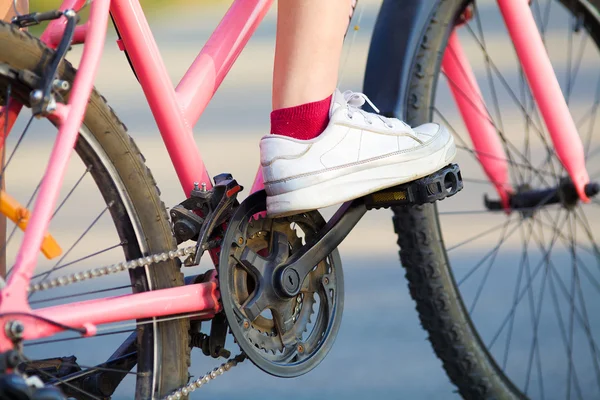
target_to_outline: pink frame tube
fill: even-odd
[[[513,42],[533,95],[552,139],[559,159],[569,174],[582,201],[586,202],[590,201],[585,192],[585,186],[590,180],[585,166],[584,149],[575,124],[572,118],[538,30],[527,0],[498,0],[498,4]]]
[[[221,309],[218,301],[217,282],[214,276],[210,282],[190,285],[174,288],[79,302],[36,310],[35,315],[72,327],[86,329],[86,335],[94,335],[97,325],[129,320],[151,318],[171,315],[191,313],[201,310],[203,318],[211,318]],[[61,328],[31,317],[23,317],[22,322],[29,322],[23,338],[29,340],[50,336],[61,331]]]
[[[270,7],[272,0],[236,0],[205,47],[179,85],[177,93],[173,88],[157,47],[138,0],[101,0],[95,0],[92,4],[88,23],[77,28],[75,41],[86,41],[80,67],[85,73],[77,73],[68,105],[60,105],[52,117],[61,124],[59,131],[24,240],[19,251],[13,272],[6,286],[0,293],[0,314],[9,314],[0,318],[0,327],[10,318],[9,313],[18,313],[25,324],[25,338],[32,339],[50,335],[60,330],[54,326],[21,314],[35,314],[73,327],[85,327],[87,334],[95,334],[95,324],[200,311],[209,317],[219,310],[214,274],[211,282],[87,302],[82,302],[32,311],[28,303],[27,289],[43,239],[84,114],[92,88],[105,39],[109,9],[122,36],[123,47],[128,52],[185,193],[189,193],[195,181],[204,182],[210,189],[211,183],[193,137],[191,124],[195,123],[241,51]],[[52,22],[41,37],[49,46],[56,46],[64,27],[64,22],[60,19]],[[60,9],[79,9],[86,0],[65,0]],[[0,328],[0,350],[11,349],[12,344]]]
[[[178,85],[176,89],[177,98],[181,107],[185,110],[185,118],[195,123],[200,117],[212,97],[222,82],[226,75],[271,6],[273,0],[246,0],[234,2],[204,47]]]
[[[450,89],[457,106],[471,138],[476,155],[486,174],[495,187],[505,209],[509,209],[509,195],[512,191],[509,180],[508,167],[506,156],[499,137],[485,106],[478,84],[455,31],[450,36],[442,63],[442,67],[448,78]]]

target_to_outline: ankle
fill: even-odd
[[[290,137],[302,140],[309,140],[314,138],[324,131],[329,122],[329,112],[332,96],[330,96],[322,100],[292,107],[275,110],[271,113],[271,133]]]

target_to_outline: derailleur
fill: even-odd
[[[60,390],[52,385],[45,385],[40,378],[34,375],[28,376],[19,372],[18,367],[27,361],[15,350],[11,350],[4,353],[0,354],[0,399],[7,400],[66,400],[67,398]]]
[[[186,266],[198,265],[205,250],[218,247],[224,234],[223,224],[227,222],[231,216],[233,211],[239,204],[237,200],[237,194],[243,189],[230,174],[224,173],[214,177],[215,186],[208,191],[205,184],[199,185],[194,182],[194,189],[190,192],[190,197],[171,209],[170,213],[174,235],[178,244],[188,240],[193,240],[197,242],[195,255],[184,262]]]

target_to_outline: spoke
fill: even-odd
[[[550,285],[550,292],[552,297],[554,310],[558,321],[565,350],[569,363],[568,368],[574,368],[574,365],[572,355],[572,337],[570,340],[567,332],[558,301],[554,284],[554,279],[556,279],[567,298],[572,302],[573,298],[568,292],[562,280],[558,274],[555,266],[551,259],[547,257],[547,267],[550,274],[548,278]],[[543,237],[541,241],[537,235],[533,235],[541,251],[544,252]],[[575,384],[576,390],[581,398],[581,392],[577,376],[573,376],[573,380]],[[577,316],[582,321],[582,318],[575,306],[573,315]],[[568,382],[569,387],[571,380],[571,373],[567,370]],[[555,228],[553,235],[559,236],[560,230]],[[566,246],[569,246],[569,240],[563,240],[566,244]],[[566,214],[567,220],[570,224],[569,214]],[[566,392],[570,392],[570,388],[568,388]],[[570,394],[566,397],[570,399]],[[582,325],[586,324],[582,322]]]
[[[89,397],[95,400],[101,400],[101,399],[80,388],[65,381],[64,381],[60,378],[58,378],[47,372],[36,367],[32,367],[32,369],[39,373],[40,373],[45,376],[51,378],[58,380],[59,384],[63,384],[68,387]]]
[[[576,248],[575,244],[577,239],[577,225],[576,214],[573,212],[572,225],[570,228],[572,232],[571,237],[570,249],[572,254],[573,260],[572,264],[573,272],[573,278],[575,282],[577,292],[581,306],[584,322],[583,324],[584,328],[590,326],[589,319],[581,285],[578,266]],[[586,331],[588,343],[590,347],[594,367],[596,374],[596,382],[600,391],[600,365],[598,364],[597,347],[589,329],[583,329]],[[572,302],[574,305],[574,298]]]
[[[579,268],[586,274],[588,278],[590,283],[600,292],[600,282],[596,279],[585,265],[579,256],[575,255]],[[543,227],[547,228],[556,233],[567,247],[571,244],[570,239],[557,229],[541,220],[542,219],[537,219],[538,224]],[[592,255],[598,257],[597,253],[590,249],[574,241],[573,240],[573,245],[579,248],[588,252]]]
[[[548,269],[544,267],[544,272],[542,278],[542,282],[538,299],[537,310],[535,311],[533,325],[533,336],[531,349],[529,355],[527,370],[525,387],[524,390],[525,394],[527,394],[528,389],[531,378],[531,373],[533,365],[534,357],[536,353],[539,354],[538,334],[538,329],[546,283],[548,274]],[[541,371],[538,370],[539,378],[542,379]]]
[[[94,294],[102,293],[124,289],[131,288],[131,285],[124,285],[110,288],[102,289],[91,291],[83,292],[75,294],[70,295],[58,296],[50,298],[30,301],[29,304],[40,304],[60,300],[78,297]]]
[[[568,240],[568,238],[561,232],[551,225],[545,222],[540,219],[535,220],[542,226],[556,233],[560,238],[564,240]],[[580,243],[576,243],[576,244],[580,249],[584,250],[597,257],[598,257],[598,252],[584,246]],[[542,211],[547,211],[543,209],[542,209]]]
[[[527,122],[527,127],[532,126],[537,133],[542,143],[545,147],[548,153],[552,153],[552,147],[545,137],[540,126],[536,125],[529,115],[530,111],[519,99],[491,58],[488,53],[485,44],[483,40],[479,40],[470,25],[466,24],[467,29],[476,41],[477,41],[480,48],[485,54],[486,62],[486,66],[492,70],[498,78],[515,104],[519,108]],[[511,142],[507,141],[506,144],[509,144],[517,154],[526,160],[528,160],[527,154],[523,155],[518,150]],[[503,134],[504,130],[499,130],[496,128],[504,141],[505,138]],[[538,113],[532,100],[531,105],[532,105],[531,109]],[[490,76],[489,79],[493,79]]]
[[[42,278],[40,282],[43,282],[48,279],[51,274],[59,267],[61,263],[80,242],[95,225],[109,208],[115,203],[111,201],[100,213],[84,231],[65,253],[50,270],[37,275],[33,278],[41,277]]]
[[[556,239],[559,235],[554,235],[549,246],[545,251],[543,256],[536,266],[533,273],[531,274],[531,278],[525,287],[520,291],[516,305],[512,307],[502,321],[498,329],[493,336],[487,347],[491,348],[500,335],[507,323],[508,323],[512,313],[514,313],[518,305],[522,299],[528,289],[531,285],[531,283],[540,271],[544,265],[545,258],[548,258],[554,246]],[[558,228],[559,231],[565,223],[567,217],[565,217]]]
[[[128,374],[137,376],[141,374],[129,370],[112,368],[108,367],[101,366],[109,363],[105,363],[94,366],[87,366],[75,363],[61,362],[61,365],[69,366],[74,367],[78,367],[83,370],[75,373],[81,376],[81,375],[85,375],[98,371],[115,372]],[[23,364],[28,365],[36,362],[38,360],[30,360]],[[63,379],[68,377],[63,377],[62,380],[63,383],[69,381],[74,379]],[[60,378],[52,375],[54,379],[58,381]]]
[[[517,229],[521,227],[522,221],[518,225],[512,229],[512,231],[502,238],[494,250],[492,255],[491,255],[485,272],[469,310],[469,314],[473,313],[479,298],[481,294],[489,276],[491,269],[492,269],[499,251],[503,243],[512,236],[512,235]]]
[[[593,356],[595,359],[594,363],[597,364],[597,360],[600,358],[598,354],[598,347],[592,336],[591,327],[589,323],[589,318],[581,312],[575,306],[574,313],[577,320],[583,327],[588,339]],[[551,271],[553,278],[551,283],[554,285],[554,281],[558,283],[558,287],[563,296],[569,300],[570,302],[575,300],[571,296],[564,282],[557,271],[557,267],[551,262]],[[567,348],[567,335],[562,318],[562,314],[559,309],[560,318],[559,323],[562,323],[561,327],[561,331],[563,334],[563,338],[565,345],[566,350]]]
[[[24,344],[24,347],[28,347],[40,345],[45,345],[53,343],[69,341],[77,340],[90,339],[97,337],[107,336],[119,334],[130,333],[135,332],[135,330],[119,330],[115,331],[97,334],[93,336],[88,337],[84,336],[78,336],[66,338],[56,339],[44,340],[32,342],[28,342]]]
[[[454,211],[450,211],[438,212],[438,215],[448,215],[483,214],[500,214],[505,213],[505,210],[484,209],[486,210],[476,210]],[[531,207],[515,208],[510,209],[511,212],[516,212],[535,211],[540,209],[546,205],[546,203]]]
[[[514,222],[514,220],[510,219],[509,220],[477,234],[473,236],[468,239],[461,242],[453,246],[446,249],[447,253],[469,243],[485,236],[492,232],[496,231],[503,228],[507,224],[510,222]]]
[[[80,258],[71,262],[65,264],[59,265],[57,265],[54,269],[53,267],[53,271],[56,271],[70,266],[80,262],[96,256],[121,246],[125,245],[127,243],[122,242],[117,244],[116,244],[103,249],[96,252]],[[33,276],[32,279],[38,278],[39,277],[43,275],[45,273],[40,273],[40,274]]]
[[[92,166],[91,165],[86,168],[86,169],[70,190],[66,196],[57,208],[53,214],[51,218],[53,218],[57,214],[67,201],[75,190],[79,185],[84,178],[91,170]]]
[[[565,101],[568,106],[569,100],[572,88],[572,63],[573,33],[573,29],[568,29],[567,40],[567,57],[566,80],[566,88]],[[571,24],[574,18],[574,15],[571,15]]]
[[[0,177],[4,177],[4,173],[8,167],[14,155],[21,144],[34,118],[32,114],[26,125],[23,131],[19,137],[15,146],[2,169],[0,173]],[[8,118],[6,118],[7,122]]]
[[[598,105],[599,104],[593,103],[587,110],[576,122],[575,120],[576,127],[578,131],[581,131],[582,127],[583,124],[593,116],[594,111]]]
[[[462,178],[463,182],[473,183],[476,184],[480,184],[493,185],[493,182],[487,179],[482,179],[466,178]]]
[[[592,151],[586,156],[586,160],[588,161],[592,158],[599,154],[600,154],[600,146],[598,147]]]
[[[565,324],[564,323],[557,296],[556,289],[554,283],[554,279],[550,275],[550,285],[549,285],[554,307],[555,312],[557,315],[557,320],[559,324],[559,328],[561,333],[561,337],[569,359],[568,364],[568,369],[572,368],[572,357],[569,357],[571,350],[569,346]],[[567,399],[570,399],[570,387],[567,391]],[[554,270],[554,276],[556,276],[556,272]]]
[[[568,349],[567,354],[569,361],[567,368],[567,398],[571,398],[571,384],[573,380],[577,380],[572,358],[573,339],[574,321],[575,297],[574,295],[576,283],[575,273],[576,269],[574,257],[573,233],[571,216],[569,214],[568,233],[569,231],[570,240],[569,249],[573,258],[571,267],[572,271],[571,276],[571,285],[569,295],[570,300],[569,303],[568,337]]]
[[[528,282],[527,286],[528,288],[530,303],[530,312],[532,312],[533,335],[531,349],[529,355],[525,387],[523,392],[527,393],[531,377],[531,373],[533,365],[534,357],[536,358],[536,368],[538,373],[539,383],[543,397],[543,375],[542,373],[539,346],[538,331],[546,285],[548,277],[550,258],[550,254],[558,236],[555,234],[552,236],[551,245],[547,251],[542,245],[542,252],[544,255],[542,262],[545,266],[540,289],[537,306],[535,310],[532,307],[534,301],[532,288],[531,287],[533,280],[530,270],[530,268],[527,268]],[[560,219],[560,211],[556,216],[555,224],[557,224]],[[564,224],[567,220],[568,215],[565,215],[565,219]]]
[[[548,0],[546,3],[545,15],[544,17],[543,26],[541,29],[543,40],[545,44],[545,35],[547,31],[547,26],[549,21],[550,11],[550,10],[552,6],[552,1]]]
[[[589,240],[593,250],[593,254],[595,255],[599,269],[600,269],[600,250],[591,231],[589,224],[586,217],[579,205],[574,213],[574,215],[577,221],[579,221],[579,225],[582,227],[587,238]]]
[[[512,305],[515,306],[517,305],[517,300],[520,287],[525,264],[528,260],[528,248],[529,242],[531,238],[531,232],[533,228],[532,224],[529,220],[528,226],[530,232],[526,235],[522,236],[523,242],[521,259],[519,265],[519,269],[516,282],[515,287],[513,291],[513,298]],[[505,348],[502,365],[502,369],[505,369],[507,364],[510,345],[513,330],[515,313],[513,313],[509,323],[508,332],[505,344]]]
[[[593,156],[589,152],[591,146],[592,140],[592,136],[594,129],[595,124],[600,103],[600,75],[596,85],[596,89],[594,101],[592,108],[592,112],[590,116],[590,121],[586,138],[582,140],[584,146],[585,158],[587,160]]]
[[[537,24],[539,28],[543,43],[544,43],[545,46],[545,32],[543,31],[544,27],[543,24],[543,20],[538,0],[534,0],[532,3],[532,9],[533,7],[535,12],[534,15],[535,15]]]
[[[507,229],[510,224],[511,220],[507,220],[504,224],[502,233],[498,242],[495,247],[491,250],[473,267],[457,282],[459,287],[491,257],[492,261],[495,259],[497,253],[502,245],[512,234],[514,232],[519,228],[522,223],[522,220],[507,233]],[[480,292],[478,290],[478,295]],[[475,299],[477,299],[477,295]]]
[[[529,260],[527,260],[526,269],[529,289],[528,290],[528,301],[532,325],[534,332],[535,347],[532,346],[532,351],[534,351],[536,356],[536,368],[539,380],[538,383],[542,398],[544,398],[544,390],[542,368],[541,357],[539,349],[539,342],[537,336],[537,331],[538,323],[535,317],[535,311],[533,291],[532,286],[533,280],[531,274],[531,269],[529,264]],[[547,271],[545,268],[544,275],[544,280],[547,275]],[[540,300],[540,308],[543,295],[543,291]],[[561,214],[559,213],[555,222],[555,224]],[[544,250],[543,245],[542,247],[542,253]],[[527,382],[529,382],[529,378],[527,378]],[[533,229],[531,233],[533,236]],[[541,307],[540,309],[540,315],[541,313]]]
[[[577,60],[575,63],[574,70],[570,78],[571,84],[567,92],[565,101],[566,99],[567,105],[569,102],[569,100],[572,93],[572,90],[575,85],[582,61],[585,48],[589,40],[588,40],[590,36],[586,35],[580,40]],[[578,19],[577,24],[581,23]]]
[[[526,169],[536,173],[541,180],[545,182],[542,176],[547,176],[551,178],[555,178],[553,174],[547,171],[537,169],[530,164],[528,160],[526,160],[527,164],[520,163],[504,158],[495,156],[495,155],[469,148],[464,140],[458,132],[439,110],[440,109],[434,108],[433,110],[442,120],[445,126],[447,126],[453,133],[455,138],[457,138],[461,144],[456,146],[459,149],[467,152],[473,155],[475,161],[479,162],[478,155],[484,156],[484,157],[496,160],[504,161],[511,165]]]
[[[498,124],[497,134],[499,135],[504,145],[504,149],[508,159],[512,161],[512,156],[508,146],[509,142],[503,133],[505,131],[502,119],[502,115],[494,82],[493,75],[490,64],[491,60],[486,45],[480,16],[477,3],[473,3],[474,14],[477,16],[474,19],[476,22],[480,37],[480,43],[482,46],[486,68],[486,75],[491,95],[493,102],[493,106]],[[523,181],[523,177],[522,172],[518,169],[512,170],[518,174],[521,182]],[[471,30],[470,24],[466,23],[467,29]],[[516,175],[512,177],[516,182]],[[474,36],[476,40],[478,38]]]

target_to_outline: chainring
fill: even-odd
[[[312,269],[306,278],[298,295],[291,298],[275,295],[272,283],[277,267],[272,265],[280,265],[306,242],[310,242],[325,222],[317,211],[277,219],[253,217],[266,210],[266,195],[263,190],[247,198],[237,209],[228,226],[222,246],[219,267],[219,284],[224,311],[234,337],[241,348],[252,362],[267,373],[281,377],[295,377],[308,372],[317,366],[329,352],[340,326],[343,307],[343,276],[339,254],[336,250]],[[279,257],[269,268],[264,268],[265,260],[273,260]]]

